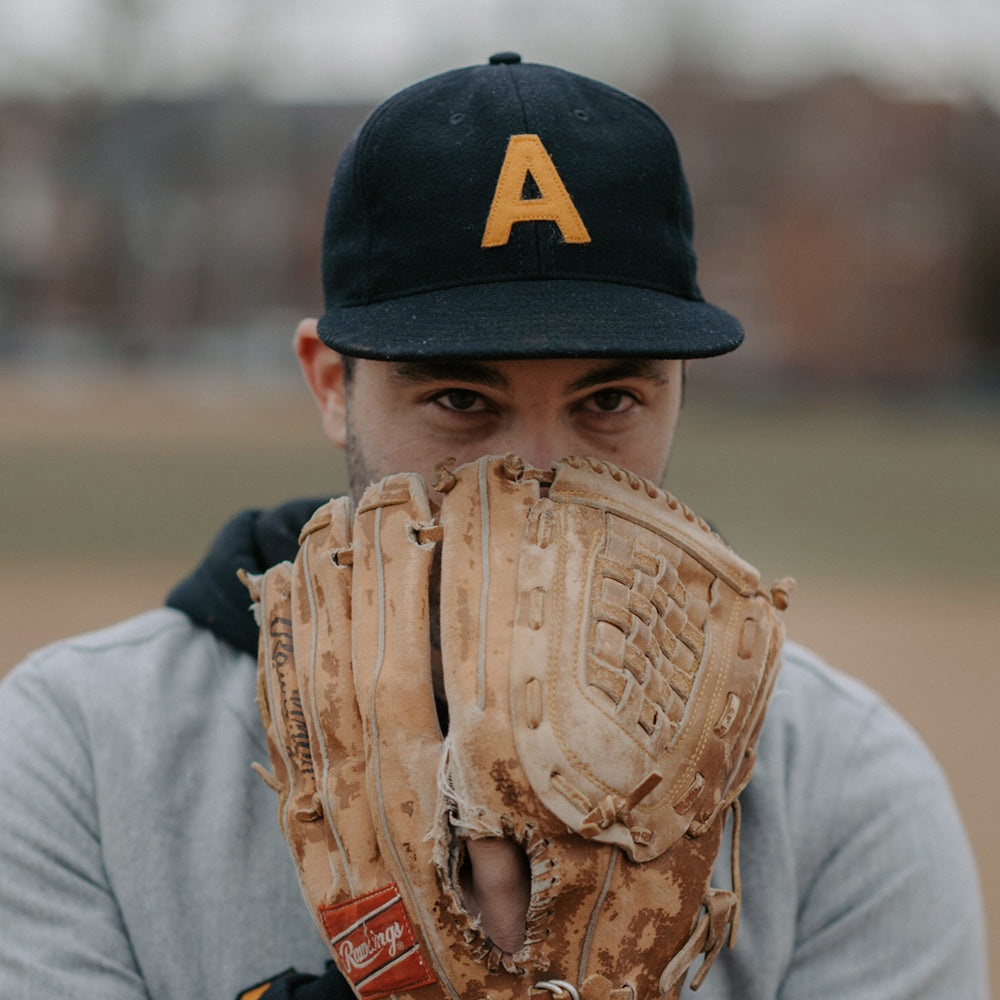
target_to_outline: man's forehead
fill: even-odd
[[[414,384],[448,381],[472,383],[502,391],[510,388],[520,371],[550,371],[553,383],[570,392],[623,379],[646,379],[660,384],[669,380],[670,366],[668,360],[637,358],[585,359],[571,358],[552,358],[548,359],[504,359],[500,360],[440,359],[388,362],[388,374],[393,381]]]

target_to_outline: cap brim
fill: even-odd
[[[727,353],[741,344],[744,334],[740,322],[723,310],[704,302],[684,299],[654,289],[590,280],[550,279],[485,283],[441,289],[364,305],[331,307],[319,321],[319,336],[325,344],[344,354],[383,360],[414,360],[434,358],[510,359],[519,358],[589,357],[697,358]]]

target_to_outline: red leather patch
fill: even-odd
[[[436,982],[422,954],[397,886],[392,884],[342,904],[319,907],[321,918],[337,956],[340,969],[350,979],[358,996],[370,1000]]]

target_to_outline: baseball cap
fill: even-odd
[[[334,176],[325,221],[322,268],[325,306],[318,328],[322,341],[342,353],[375,359],[605,357],[703,357],[729,352],[744,339],[737,319],[703,300],[697,284],[691,201],[674,138],[664,121],[646,104],[608,85],[555,67],[522,62],[517,53],[499,53],[486,64],[450,71],[413,85],[387,100],[371,114],[342,156]]]

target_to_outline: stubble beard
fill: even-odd
[[[356,508],[365,490],[375,479],[364,457],[356,435],[348,408],[346,420],[346,453],[349,488],[349,493],[352,503]]]

